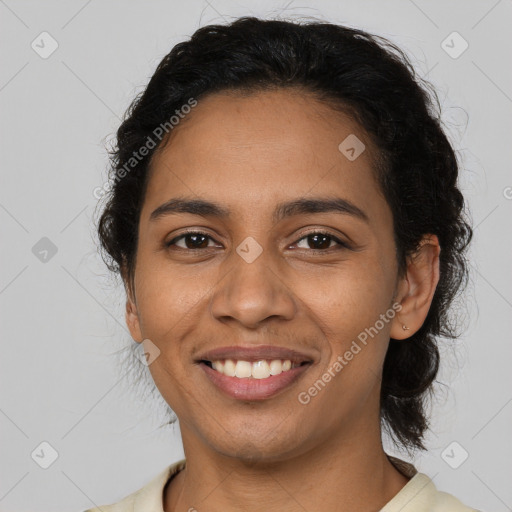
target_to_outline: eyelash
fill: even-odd
[[[347,249],[351,249],[351,247],[346,243],[342,241],[331,233],[327,231],[320,230],[316,230],[308,233],[299,239],[295,242],[298,243],[306,239],[310,236],[317,235],[323,235],[328,237],[339,245],[338,248],[334,248],[336,250]],[[178,241],[182,239],[188,235],[202,235],[210,239],[210,240],[214,240],[209,234],[204,232],[198,231],[187,231],[178,236],[174,238],[170,241],[165,243],[165,247],[169,248],[173,245]],[[308,252],[319,253],[325,253],[329,252],[334,249],[330,247],[326,249],[308,249],[307,248]],[[180,248],[180,250],[187,251],[197,251],[206,250],[209,248],[199,249],[194,249]]]

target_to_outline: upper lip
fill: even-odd
[[[237,360],[242,360],[252,362],[263,360],[272,360],[276,359],[285,360],[289,360],[293,363],[313,362],[313,358],[297,350],[273,345],[261,345],[257,346],[229,346],[208,350],[200,355],[197,360],[215,361],[228,359]]]

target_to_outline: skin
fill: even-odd
[[[206,511],[377,511],[395,496],[408,481],[388,460],[382,448],[379,413],[379,396],[383,363],[390,337],[404,342],[421,327],[427,315],[439,277],[439,244],[436,236],[426,235],[421,249],[409,260],[406,275],[399,278],[393,236],[392,213],[372,175],[374,149],[365,131],[354,121],[303,92],[278,90],[245,95],[221,92],[205,97],[173,132],[167,144],[155,156],[140,219],[138,248],[133,284],[127,280],[126,320],[134,341],[151,340],[161,352],[149,367],[156,386],[179,419],[187,465],[164,489],[164,511]],[[272,398],[258,402],[240,401],[226,396],[212,384],[194,360],[204,350],[235,344],[246,345],[274,344],[305,351],[316,359],[298,382]],[[354,339],[396,303],[403,309],[305,406],[298,401],[297,394],[310,388],[348,349]],[[335,197],[347,199],[366,213],[369,223],[351,215],[332,212],[296,215],[274,224],[270,215],[277,203],[303,197]],[[228,218],[203,217],[184,212],[150,220],[151,212],[170,199],[183,196],[214,201],[233,211]],[[337,147],[349,134],[355,134],[367,147],[355,161],[349,161]],[[252,264],[241,258],[235,249],[250,235],[264,250]],[[183,238],[167,249],[164,244],[183,234],[184,228],[194,228],[208,235],[194,252],[194,240]],[[329,237],[323,244],[305,237],[324,229],[352,247],[346,249]]]

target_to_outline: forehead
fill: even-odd
[[[374,149],[364,130],[350,117],[316,100],[312,95],[292,90],[284,89],[247,94],[221,92],[213,94],[199,100],[198,104],[182,123],[175,128],[165,146],[154,155],[142,216],[147,218],[156,207],[175,196],[196,196],[226,205],[241,218],[263,211],[271,213],[275,203],[300,197],[327,195],[347,198],[370,215],[382,216],[386,205],[374,177],[373,164]],[[338,147],[348,140],[364,144],[364,151],[353,161]],[[363,145],[355,148],[360,151]]]

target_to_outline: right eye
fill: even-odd
[[[165,247],[169,248],[174,245],[184,250],[197,250],[204,249],[208,248],[208,240],[214,240],[206,233],[198,231],[190,231],[180,235],[176,237],[170,241],[165,243]],[[184,246],[177,243],[182,241],[184,242]]]

